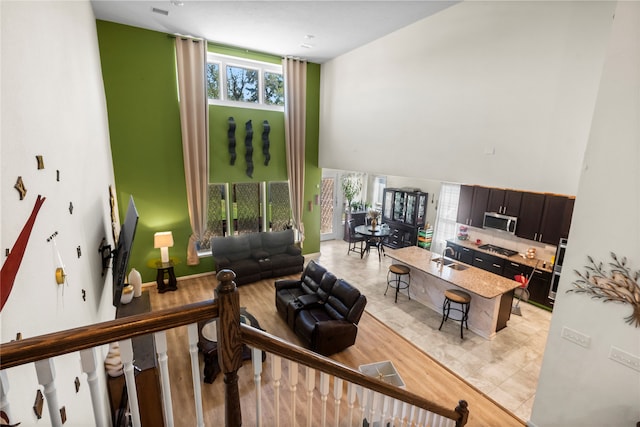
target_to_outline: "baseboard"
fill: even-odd
[[[216,274],[214,270],[210,272],[199,273],[195,274],[186,276],[182,276],[175,278],[178,282],[186,280],[198,278],[207,276],[214,275]],[[150,287],[156,287],[158,283],[154,280],[155,281],[147,282],[143,283],[142,286],[143,288]]]

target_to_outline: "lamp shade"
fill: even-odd
[[[171,231],[166,232],[156,232],[154,235],[154,248],[172,247],[174,244],[173,236]]]

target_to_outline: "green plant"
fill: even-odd
[[[342,189],[344,197],[347,201],[347,205],[349,206],[349,209],[351,209],[353,198],[359,194],[362,188],[362,182],[360,177],[356,174],[349,174],[342,177]]]

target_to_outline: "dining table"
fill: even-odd
[[[372,246],[376,247],[378,252],[379,260],[381,260],[381,255],[384,254],[384,248],[383,244],[386,237],[390,236],[390,229],[388,225],[384,224],[378,224],[374,227],[370,224],[363,225],[355,226],[355,232],[367,237],[367,242],[365,247],[361,253],[361,259],[365,253],[369,253]]]

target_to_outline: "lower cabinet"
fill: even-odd
[[[530,300],[549,308],[553,308],[553,305],[549,299],[548,296],[551,284],[552,276],[553,274],[545,271],[535,270],[529,284]]]
[[[403,223],[390,222],[386,222],[390,229],[390,234],[385,241],[383,245],[393,248],[400,248],[410,246],[415,246],[417,243],[417,227],[410,226]]]
[[[471,249],[448,241],[447,243],[447,247],[451,247],[454,252],[454,256],[451,257],[461,262],[469,265],[473,265],[473,261],[475,253],[475,251]]]
[[[502,275],[503,271],[504,263],[504,259],[493,255],[482,252],[476,251],[474,257],[472,265],[495,274]]]

